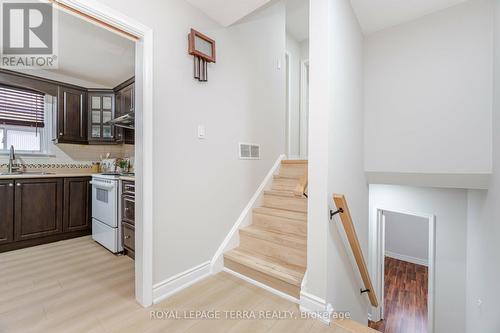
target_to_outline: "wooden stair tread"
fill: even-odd
[[[275,190],[267,190],[263,192],[266,195],[271,195],[283,197],[287,197],[291,198],[307,200],[307,198],[306,197],[296,196],[294,192],[293,191]]]
[[[281,164],[308,164],[308,160],[283,160],[282,159]]]
[[[282,231],[270,230],[259,226],[253,225],[240,229],[239,231],[252,237],[271,242],[284,246],[295,248],[302,248],[306,249],[307,243],[307,237],[304,235],[302,236]]]
[[[273,178],[276,179],[295,180],[298,182],[300,180],[300,176],[284,175],[276,174],[278,175],[273,175]]]
[[[266,215],[279,217],[284,218],[306,222],[307,220],[307,214],[302,212],[293,211],[281,209],[273,208],[263,206],[261,207],[257,207],[253,209],[253,212],[256,213]]]
[[[224,258],[228,259],[260,272],[264,273],[272,277],[296,286],[300,287],[305,271],[305,267],[302,267],[281,262],[272,258],[250,253],[244,250],[237,248],[224,253]]]

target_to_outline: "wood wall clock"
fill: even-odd
[[[201,82],[205,82],[208,80],[207,63],[216,63],[216,52],[215,41],[207,36],[193,29],[192,28],[188,36],[188,50],[189,54],[193,56],[194,78],[199,80]]]

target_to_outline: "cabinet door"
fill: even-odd
[[[59,178],[51,179],[28,179],[16,180],[15,191],[15,240],[18,241],[47,236],[57,234],[62,232],[63,211],[63,179]]]
[[[120,90],[121,98],[121,109],[122,114],[130,113],[135,111],[135,86],[132,82],[132,84]],[[123,141],[127,144],[135,144],[135,131],[131,129],[123,129]]]
[[[90,143],[114,143],[115,139],[114,126],[108,124],[109,121],[115,118],[115,99],[113,93],[105,92],[89,92],[88,98],[89,128],[88,139]]]
[[[11,180],[0,180],[0,244],[9,243],[13,241],[14,223],[14,182]]]
[[[91,224],[90,217],[91,219],[90,181],[89,177],[80,177],[78,178],[68,178],[64,179],[64,216],[63,231],[66,232],[84,230],[90,228]]]
[[[86,101],[86,94],[84,91],[62,86],[59,89],[58,125],[58,130],[57,137],[58,141],[68,143],[85,143],[87,140],[87,124]]]

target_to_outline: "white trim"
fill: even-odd
[[[123,14],[95,0],[57,0],[59,2],[88,15],[138,37],[140,39],[136,43],[136,89],[137,95],[136,108],[141,111],[136,113],[136,142],[135,146],[136,166],[136,223],[135,284],[136,300],[143,306],[151,306],[153,299],[153,186],[153,88],[153,30],[130,17]]]
[[[282,298],[297,304],[299,303],[299,299],[295,298],[292,296],[275,289],[258,281],[252,279],[246,276],[232,270],[228,268],[224,267],[223,270],[225,272],[235,276],[249,283],[261,288],[278,296]]]
[[[286,122],[285,120],[286,128],[286,150],[287,156],[291,156],[291,98],[291,91],[292,93],[291,84],[291,63],[292,59],[290,51],[285,51],[285,64],[286,86]]]
[[[308,138],[309,134],[308,132],[309,128],[308,123],[309,123],[308,118],[309,82],[308,78],[309,66],[309,59],[301,60],[300,86],[300,103],[299,126],[299,154],[302,159],[307,159],[308,153],[307,149],[308,147]],[[305,83],[307,78],[307,86]]]
[[[153,303],[156,304],[164,300],[169,297],[211,275],[210,268],[210,262],[208,261],[169,278],[153,286]]]
[[[385,250],[385,256],[388,257],[402,261],[424,266],[428,266],[428,260],[414,257],[396,253],[389,251]]]
[[[429,242],[428,246],[429,250],[428,269],[428,333],[434,333],[434,298],[435,254],[435,236],[436,220],[434,214],[418,213],[405,210],[382,207],[375,207],[372,213],[375,217],[374,240],[374,248],[376,252],[374,255],[370,255],[371,260],[372,274],[375,278],[376,293],[380,299],[378,308],[372,308],[371,315],[375,322],[376,321],[383,319],[384,315],[383,311],[384,307],[384,267],[385,241],[385,214],[382,214],[387,211],[392,212],[420,217],[428,220],[429,226]]]
[[[285,155],[280,155],[254,194],[243,210],[233,226],[215,253],[211,261],[211,267],[212,273],[217,273],[223,269],[223,253],[239,245],[238,230],[244,226],[250,224],[251,213],[253,208],[257,206],[264,191],[264,190],[268,188],[272,182],[273,176],[278,169],[282,161],[285,157]]]
[[[300,298],[299,307],[300,311],[312,314],[313,316],[316,315],[319,320],[329,326],[333,312],[333,307],[323,299],[319,297],[302,290],[301,290],[300,294]]]

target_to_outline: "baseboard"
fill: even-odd
[[[299,303],[299,299],[297,299],[292,296],[275,289],[264,284],[258,281],[252,279],[246,276],[232,270],[224,266],[223,271],[235,276],[249,283],[261,288],[274,294],[278,296],[294,303]]]
[[[332,306],[323,299],[312,294],[306,292],[302,290],[300,293],[300,311],[309,313],[313,316],[317,317],[317,319],[328,325],[330,324],[333,311]]]
[[[210,263],[212,273],[214,274],[223,270],[223,253],[233,248],[238,246],[239,241],[238,236],[238,231],[241,227],[245,226],[245,222],[248,222],[253,208],[257,206],[259,198],[261,197],[265,189],[271,184],[274,174],[280,166],[281,162],[285,157],[285,155],[280,155],[254,194],[243,210],[231,229],[215,253]]]
[[[180,273],[157,284],[153,285],[153,303],[156,304],[182,290],[207,277],[211,275],[211,271],[210,260],[204,263]]]
[[[385,256],[395,259],[411,263],[428,267],[428,260],[413,257],[395,253],[394,252],[386,251]]]

